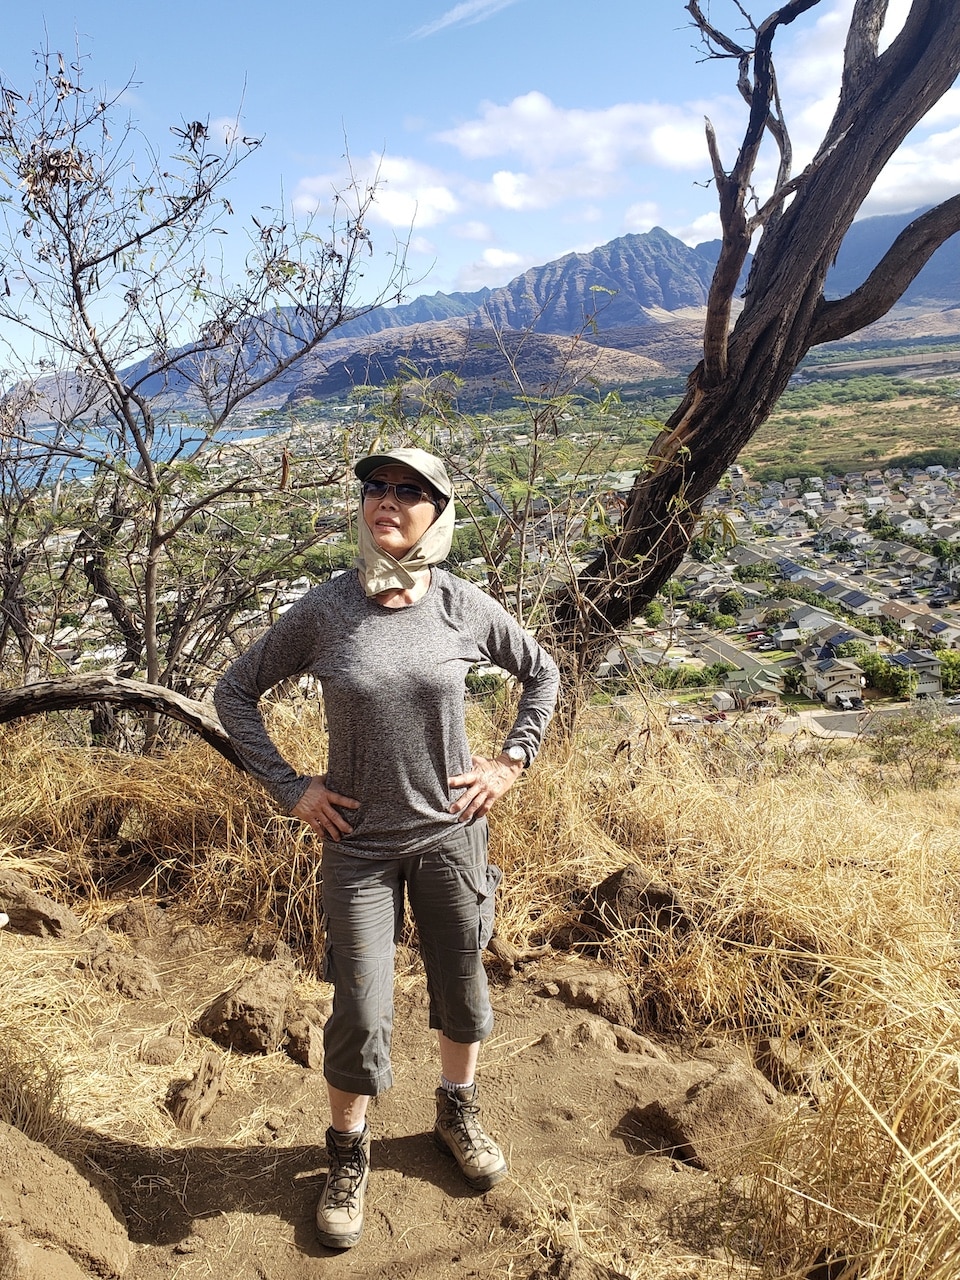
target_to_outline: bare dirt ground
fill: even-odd
[[[160,995],[138,1000],[107,992],[89,969],[76,966],[85,936],[59,942],[0,934],[0,965],[8,979],[43,968],[75,1028],[70,1110],[92,1116],[62,1175],[48,1168],[44,1177],[104,1178],[113,1189],[129,1248],[128,1275],[140,1280],[298,1280],[325,1275],[400,1280],[560,1276],[588,1280],[604,1277],[731,1277],[750,1269],[728,1249],[723,1184],[717,1174],[668,1152],[637,1121],[638,1106],[683,1079],[674,1073],[692,1060],[676,1047],[625,1035],[606,1017],[561,998],[556,977],[570,957],[544,957],[514,976],[492,975],[496,1030],[484,1049],[480,1074],[485,1123],[501,1142],[511,1164],[509,1177],[485,1195],[471,1192],[432,1142],[436,1061],[433,1035],[426,1027],[426,995],[414,953],[401,953],[394,1053],[396,1085],[371,1106],[373,1145],[365,1233],[357,1247],[339,1254],[326,1250],[314,1240],[314,1210],[325,1172],[325,1090],[321,1072],[300,1066],[282,1051],[258,1056],[223,1053],[223,1089],[197,1135],[178,1131],[165,1105],[170,1085],[191,1075],[212,1043],[195,1031],[196,1015],[239,976],[257,967],[242,945],[209,929],[193,931],[190,955],[165,940],[154,952]],[[0,1168],[0,1228],[12,1219],[3,1207],[39,1191],[55,1213],[58,1193],[25,1186]],[[702,1074],[731,1059],[731,1050],[700,1046],[695,1066]],[[35,1275],[5,1267],[0,1249],[0,1278]],[[151,1062],[162,1043],[170,1062]]]

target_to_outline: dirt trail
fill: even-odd
[[[325,1090],[321,1072],[306,1069],[278,1052],[253,1062],[228,1057],[224,1089],[196,1137],[182,1134],[170,1124],[162,1141],[91,1135],[85,1171],[96,1169],[113,1183],[132,1246],[128,1275],[140,1280],[213,1277],[217,1280],[298,1280],[330,1274],[361,1279],[438,1280],[559,1274],[561,1265],[576,1276],[711,1277],[743,1273],[724,1248],[718,1179],[694,1164],[660,1154],[635,1121],[636,1106],[680,1056],[635,1036],[626,1052],[609,1020],[563,1002],[550,978],[557,962],[545,958],[510,981],[493,984],[496,1030],[484,1049],[480,1073],[484,1121],[509,1156],[510,1176],[486,1195],[472,1194],[431,1140],[436,1068],[434,1036],[426,1027],[426,995],[415,966],[398,991],[394,1058],[397,1083],[371,1106],[372,1166],[364,1237],[354,1249],[336,1255],[315,1243],[314,1209],[325,1172]],[[246,959],[221,947],[166,966],[162,999],[147,1003],[115,997],[96,1040],[103,1070],[119,1072],[131,1094],[148,1089],[163,1113],[164,1083],[191,1073],[211,1043],[188,1033],[179,1060],[164,1068],[143,1065],[143,1046],[175,1025],[185,1026]],[[20,941],[6,933],[4,962],[9,964]],[[70,981],[90,992],[91,976],[73,971]],[[61,963],[72,965],[68,947],[60,949]]]

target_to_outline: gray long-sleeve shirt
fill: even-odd
[[[309,784],[281,755],[267,733],[257,704],[262,694],[286,677],[311,673],[321,682],[329,735],[326,784],[331,791],[359,800],[360,809],[343,811],[353,830],[340,841],[342,850],[362,856],[396,856],[431,845],[457,819],[448,809],[459,793],[448,786],[448,778],[471,769],[464,713],[465,676],[475,662],[486,659],[517,677],[523,687],[516,720],[504,745],[523,747],[529,763],[536,755],[555,705],[560,676],[552,659],[511,616],[477,587],[434,567],[428,592],[412,605],[392,610],[365,596],[356,574],[348,573],[314,588],[228,669],[213,694],[219,717],[247,767],[286,811],[294,808]]]

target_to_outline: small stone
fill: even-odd
[[[174,1036],[160,1036],[141,1044],[139,1055],[142,1062],[149,1065],[164,1066],[171,1066],[178,1061],[183,1051],[183,1043]]]

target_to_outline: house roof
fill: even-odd
[[[853,674],[861,674],[861,669],[857,663],[851,659],[833,657],[823,658],[815,664],[817,670],[824,672],[828,670]]]
[[[735,685],[739,692],[780,692],[783,682],[781,677],[767,670],[763,670],[748,674],[742,671],[730,672],[724,677],[725,683]]]
[[[930,650],[905,650],[891,655],[887,660],[893,664],[908,669],[919,667],[928,668],[934,665],[938,671],[941,663]]]
[[[861,607],[865,604],[869,602],[875,598],[862,591],[856,590],[851,590],[841,598],[843,604],[847,607],[853,609]]]

